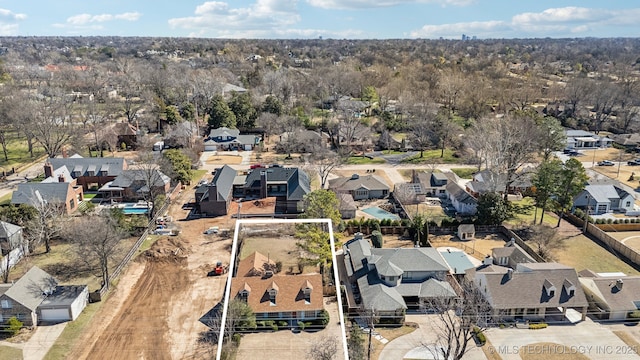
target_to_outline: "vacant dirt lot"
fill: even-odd
[[[210,345],[197,341],[208,328],[198,320],[222,299],[225,277],[207,277],[207,272],[212,269],[216,259],[229,262],[231,239],[223,239],[216,235],[203,235],[202,231],[212,225],[227,227],[229,219],[202,219],[185,222],[186,211],[181,209],[182,203],[192,195],[190,191],[184,191],[168,210],[182,233],[176,237],[162,237],[147,251],[131,264],[118,283],[118,287],[102,306],[69,357],[80,359],[191,359],[205,358],[210,355]]]
[[[289,272],[293,268],[293,272],[297,272],[298,260],[304,255],[296,245],[298,241],[293,235],[296,229],[290,225],[280,225],[276,228],[256,227],[247,228],[249,235],[243,237],[240,253],[240,261],[256,251],[268,257],[272,260],[282,262],[282,271]],[[308,266],[303,270],[306,272],[315,272],[318,270]],[[264,233],[255,233],[255,231],[267,231]]]
[[[209,157],[206,161],[207,164],[212,165],[237,165],[241,163],[242,161],[242,157],[240,156],[222,155],[214,155]]]

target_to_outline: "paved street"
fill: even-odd
[[[431,345],[435,343],[437,334],[437,324],[439,321],[438,315],[431,315],[421,314],[419,315],[406,315],[406,321],[417,323],[419,327],[411,333],[395,339],[387,344],[382,351],[379,358],[387,360],[402,360],[409,351],[414,350],[419,350],[426,345]],[[486,358],[480,347],[476,347],[474,341],[469,344],[471,349],[464,357],[465,360],[482,360]]]
[[[486,334],[488,339],[492,344],[494,350],[505,360],[521,360],[519,352],[526,351],[544,358],[544,354],[558,353],[567,350],[561,347],[550,346],[546,347],[540,346],[526,346],[535,344],[546,343],[565,345],[572,351],[583,354],[592,359],[636,359],[640,357],[634,353],[629,353],[634,351],[612,332],[608,325],[602,325],[587,318],[585,321],[572,325],[555,325],[544,329],[536,330],[510,328],[506,329],[491,328]]]

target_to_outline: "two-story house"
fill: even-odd
[[[76,155],[66,158],[50,158],[45,162],[44,169],[45,177],[55,177],[62,168],[66,169],[67,180],[74,179],[78,185],[82,187],[84,191],[93,189],[96,190],[114,179],[128,168],[127,164],[124,158],[101,158],[97,157],[85,158]]]
[[[63,166],[51,171],[49,176],[39,183],[23,183],[18,185],[17,189],[13,192],[11,200],[12,205],[26,204],[37,207],[47,204],[58,206],[63,209],[66,214],[70,214],[76,211],[79,205],[84,199],[83,187],[77,183],[77,179],[73,178],[66,167]]]
[[[231,289],[231,297],[245,301],[254,312],[257,320],[269,320],[286,321],[291,326],[297,326],[297,321],[311,321],[319,318],[324,308],[323,299],[322,277],[319,273],[290,275],[275,273],[275,263],[266,256],[255,252],[238,262],[236,273],[232,280]]]
[[[259,136],[253,135],[241,135],[239,130],[225,127],[214,129],[212,129],[204,143],[205,151],[228,150],[251,150],[260,143],[261,139]]]
[[[338,266],[344,266],[344,271],[351,285],[349,288],[360,298],[360,306],[366,309],[373,308],[376,314],[399,323],[403,322],[406,309],[427,309],[429,300],[435,298],[455,298],[457,295],[450,282],[456,282],[449,275],[449,267],[440,253],[434,248],[372,248],[369,241],[358,235],[344,245],[344,262]]]

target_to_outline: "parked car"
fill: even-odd
[[[564,149],[563,153],[570,156],[576,156],[580,154],[579,151],[576,150],[572,148],[567,148],[565,149]]]
[[[597,165],[602,166],[613,166],[615,165],[614,162],[608,160],[605,160],[598,162]]]
[[[219,231],[219,227],[217,226],[213,226],[204,231],[204,234],[209,235],[213,234],[217,234]]]
[[[635,160],[631,160],[627,162],[627,165],[633,166],[638,165],[640,165],[640,159],[633,159]]]

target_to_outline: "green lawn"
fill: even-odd
[[[445,149],[444,155],[445,156],[441,157],[441,152],[440,148],[435,150],[427,150],[423,151],[423,155],[421,158],[419,153],[414,156],[403,159],[402,163],[420,164],[425,163],[441,163],[452,164],[461,163],[462,159],[454,156],[455,152],[450,149]]]
[[[208,170],[194,170],[193,169],[191,178],[192,182],[196,182],[200,180],[204,175],[208,173]]]
[[[517,216],[513,219],[506,221],[506,223],[514,225],[518,225],[522,223],[528,224],[532,224],[535,216],[536,218],[536,223],[539,223],[542,212],[541,208],[537,208],[537,218],[535,214],[535,209],[533,206],[534,203],[533,198],[527,197],[522,200],[518,201],[514,201],[513,204],[524,206],[531,206],[530,210],[524,213],[516,215]],[[557,218],[546,213],[543,222],[548,225],[552,226],[556,226],[557,222]]]
[[[99,309],[105,300],[104,298],[102,302],[88,304],[80,316],[75,321],[69,322],[61,334],[43,359],[50,360],[66,359],[75,342],[80,338],[85,329]],[[0,356],[0,358],[6,358],[1,356]]]
[[[9,205],[11,202],[12,196],[12,192],[9,193],[1,197],[0,198],[0,206]]]
[[[590,239],[583,235],[579,235],[570,238],[564,241],[565,248],[557,252],[556,256],[559,262],[569,266],[575,267],[577,271],[588,269],[597,272],[622,272],[629,275],[640,275],[640,272],[629,265]]]
[[[4,154],[0,150],[0,166],[4,171],[8,171],[13,167],[17,168],[25,164],[31,163],[45,153],[42,146],[34,145],[34,158],[30,157],[26,140],[21,136],[16,133],[7,134],[8,139],[7,144],[8,160],[4,159]]]
[[[96,197],[98,195],[95,193],[83,193],[83,196],[85,200],[90,200]]]
[[[452,168],[451,171],[453,172],[459,177],[463,179],[471,179],[476,172],[478,171],[477,168]]]
[[[23,359],[23,353],[21,349],[8,346],[0,346],[0,359],[4,359],[19,360]]]
[[[369,164],[382,164],[387,162],[384,159],[377,157],[372,158],[372,159],[365,157],[360,157],[352,156],[347,159],[346,164],[352,165]]]

